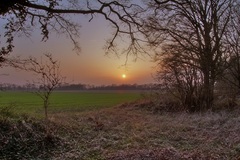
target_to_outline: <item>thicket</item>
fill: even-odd
[[[0,111],[0,159],[8,160],[13,159],[49,159],[54,153],[63,149],[63,145],[66,149],[67,148],[66,144],[63,139],[54,134],[55,126],[50,122],[46,125],[46,121],[34,119],[26,115],[16,115],[13,111],[12,107],[4,107]]]

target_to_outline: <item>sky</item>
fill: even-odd
[[[41,35],[39,34],[39,30],[34,30],[30,38],[24,37],[25,36],[15,37],[14,43],[15,47],[11,55],[16,56],[20,56],[23,58],[27,58],[28,56],[32,56],[40,58],[44,53],[51,53],[54,59],[58,60],[60,62],[61,74],[66,78],[66,82],[71,83],[78,83],[98,85],[125,84],[133,84],[135,83],[140,84],[153,83],[154,81],[152,76],[155,72],[154,66],[149,57],[146,56],[134,61],[135,57],[130,57],[126,65],[124,65],[127,58],[123,55],[119,57],[113,54],[105,55],[105,51],[103,48],[107,39],[111,37],[112,29],[109,23],[99,16],[95,17],[91,22],[88,22],[89,18],[81,16],[80,23],[81,25],[79,42],[81,47],[81,51],[78,55],[73,49],[73,45],[70,40],[64,35],[57,35],[54,33],[50,34],[48,41],[44,42],[41,41]],[[0,74],[1,78],[0,83],[12,83],[21,85],[33,80],[35,76],[30,73],[7,67],[1,68]],[[0,19],[1,31],[3,27],[3,24]],[[125,74],[125,79],[121,76]]]

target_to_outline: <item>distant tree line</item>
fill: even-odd
[[[0,87],[1,91],[20,91],[35,90],[37,87],[34,85],[28,85],[30,84],[20,85],[8,83],[2,83],[1,85],[0,83]]]
[[[60,86],[59,86],[54,90],[59,91],[75,91],[94,90],[152,90],[156,89],[158,85],[156,84],[151,83],[149,84],[120,84],[102,85],[95,85],[83,84],[80,83],[76,84],[64,84]],[[6,83],[2,83],[1,85],[0,83],[0,87],[2,91],[35,91],[42,87],[34,84],[29,84],[21,85]]]
[[[142,85],[138,84],[124,84],[116,85],[118,84],[113,84],[111,85],[105,85],[97,86],[93,86],[90,88],[88,89],[93,90],[152,90],[156,88],[158,86],[155,84],[140,84]]]

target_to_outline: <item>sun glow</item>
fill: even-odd
[[[126,74],[122,74],[122,78],[125,79],[126,78]]]

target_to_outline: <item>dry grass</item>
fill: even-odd
[[[164,159],[168,160],[189,159],[231,159],[236,160],[240,158],[240,120],[239,113],[233,112],[203,113],[205,114],[171,113],[165,113],[161,114],[148,111],[135,106],[144,107],[144,103],[140,102],[140,105],[124,105],[96,111],[75,113],[62,113],[51,115],[51,130],[54,135],[61,138],[63,143],[55,150],[51,151],[51,159],[57,160],[68,159],[110,159],[117,160],[128,159],[134,160],[143,159],[151,160]]]
[[[61,132],[63,137],[67,138],[69,142],[72,146],[71,154],[65,154],[65,159],[74,159],[72,156],[83,159],[192,159],[240,159],[240,119],[239,114],[226,112],[197,114],[175,113],[155,114],[134,108],[130,106],[122,107],[118,107],[85,113],[78,113],[70,115],[54,115],[52,120],[57,124],[61,124],[65,131]],[[57,156],[56,159],[61,159],[61,156]]]

